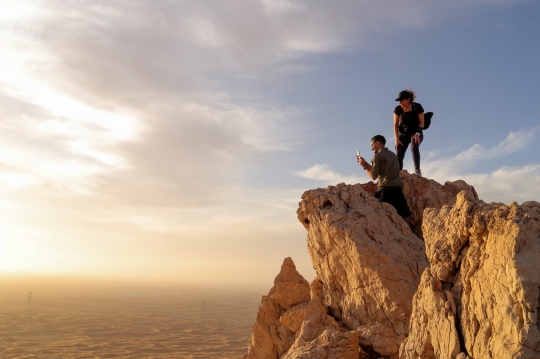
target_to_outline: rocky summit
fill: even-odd
[[[355,359],[366,358],[435,359],[540,358],[539,303],[540,281],[540,203],[531,201],[520,204],[486,203],[479,199],[474,188],[463,181],[448,182],[444,185],[403,171],[401,175],[404,183],[403,192],[412,211],[410,226],[387,203],[380,203],[372,196],[376,186],[372,183],[351,185],[340,184],[304,192],[296,214],[307,232],[307,246],[317,276],[310,285],[297,271],[291,258],[286,258],[268,296],[263,296],[248,345],[247,359]]]

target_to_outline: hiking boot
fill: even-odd
[[[420,169],[415,169],[415,174],[420,177],[422,177],[422,174]]]

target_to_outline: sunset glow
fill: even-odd
[[[318,2],[296,1],[114,1],[66,2],[58,0],[1,1],[0,7],[0,274],[91,276],[187,282],[256,285],[271,283],[283,258],[291,256],[307,280],[315,276],[306,248],[306,234],[295,213],[303,191],[342,182],[355,183],[369,181],[354,159],[357,149],[370,159],[370,138],[377,133],[386,136],[393,149],[392,113],[398,92],[412,86],[425,109],[436,114],[422,146],[423,175],[440,182],[463,179],[475,186],[485,201],[540,201],[539,129],[536,106],[539,44],[537,26],[538,4],[532,1],[490,0],[446,3],[421,0],[406,8],[400,1]],[[411,157],[407,152],[405,167],[412,172]]]

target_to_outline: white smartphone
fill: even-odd
[[[360,157],[360,151],[357,150],[356,154],[357,152],[357,157]]]

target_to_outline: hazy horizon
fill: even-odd
[[[255,284],[250,283],[203,281],[187,281],[171,276],[171,278],[157,278],[154,276],[149,276],[145,278],[139,278],[132,276],[110,276],[82,275],[72,274],[68,275],[56,274],[31,274],[20,273],[16,274],[0,274],[0,283],[9,283],[19,286],[25,286],[25,292],[32,292],[32,288],[37,287],[43,287],[48,284],[61,285],[69,284],[86,285],[94,285],[106,287],[135,287],[140,286],[149,288],[151,287],[167,289],[179,289],[183,288],[191,290],[231,290],[260,292],[261,295],[266,295],[273,285],[273,279],[266,283]],[[279,273],[279,267],[276,275]]]
[[[8,280],[0,277],[0,344],[2,358],[20,358],[25,356],[53,358],[69,357],[86,358],[135,358],[148,357],[197,359],[220,358],[238,358],[245,354],[248,340],[260,300],[260,293],[255,290],[227,288],[159,285],[154,282],[145,284],[137,283],[47,279]]]

